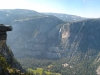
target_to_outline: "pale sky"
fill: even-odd
[[[38,12],[46,12],[61,13],[75,15],[81,16],[83,17],[96,18],[100,18],[100,0],[0,0],[0,9],[27,9],[34,10]]]

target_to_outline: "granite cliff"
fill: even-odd
[[[62,33],[61,31],[62,35],[62,43],[61,41],[62,47],[63,47],[67,50],[65,51],[71,51],[71,50],[75,52],[79,51],[86,52],[89,50],[91,50],[100,51],[100,42],[99,37],[100,39],[100,32],[99,34],[100,28],[99,30],[100,26],[100,19],[90,19],[88,20],[81,21],[79,22],[71,23],[67,23],[62,26],[61,29]]]
[[[25,72],[25,70],[21,66],[20,63],[18,63],[18,61],[15,58],[11,50],[9,48],[6,43],[7,34],[6,33],[7,31],[11,31],[12,30],[12,27],[11,26],[5,26],[3,24],[0,24],[0,75],[15,75],[14,73],[16,72],[16,75],[19,75],[19,73],[21,73],[21,72]],[[19,72],[17,72],[18,70]],[[14,71],[16,71],[14,72]]]
[[[60,36],[61,38],[59,31],[61,22],[62,23],[64,22],[58,18],[54,16],[43,16],[38,18],[36,17],[37,18],[21,21],[19,20],[14,23],[13,28],[14,28],[13,32],[9,33],[8,38],[9,38],[8,42],[10,42],[11,48],[14,49],[13,51],[16,57],[24,57],[28,55],[29,56],[35,57],[39,57],[39,59],[42,55],[42,58],[59,58],[60,56],[58,48],[55,46],[61,41]],[[28,53],[27,51],[28,49]],[[10,41],[11,40],[13,41]],[[20,55],[17,55],[18,54]]]

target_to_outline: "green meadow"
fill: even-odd
[[[31,68],[28,68],[28,72],[31,74],[36,75],[61,75],[57,73],[54,73],[48,71],[44,71],[42,68],[38,68],[35,70]]]

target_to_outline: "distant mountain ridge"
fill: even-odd
[[[65,14],[55,13],[43,13],[47,15],[52,15],[57,17],[66,22],[72,22],[81,21],[87,19],[87,18],[82,17],[74,15]]]
[[[38,14],[38,17],[40,13],[39,13],[35,11],[22,9],[14,9],[16,10],[10,9],[4,9],[0,10],[0,17],[1,15],[0,19],[0,23],[4,24],[8,24],[12,25],[12,23],[16,20],[28,18],[32,18],[33,16],[37,16]]]
[[[1,18],[0,16],[0,22],[4,24],[13,24],[11,23],[15,20],[22,19],[33,18],[38,17],[41,16],[39,17],[43,16],[52,15],[57,17],[64,21],[69,22],[77,21],[84,20],[84,18],[78,16],[63,14],[49,13],[40,13],[32,10],[20,9],[2,9],[0,10],[0,14]],[[10,19],[9,20],[9,18],[10,18]]]

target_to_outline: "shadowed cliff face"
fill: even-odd
[[[55,46],[60,42],[61,38],[60,40],[60,35],[59,30],[61,26],[59,25],[64,22],[56,17],[52,16],[46,16],[42,17],[44,16],[41,17],[32,19],[21,21],[19,20],[14,23],[13,28],[14,29],[13,32],[9,33],[8,37],[9,39],[8,41],[11,46],[11,47],[13,50],[15,56],[19,58],[20,57],[30,56],[40,58],[60,58],[59,50],[58,47]],[[53,53],[54,52],[56,53]]]
[[[87,20],[79,22],[68,24],[63,25],[62,30],[62,44],[64,45],[61,45],[67,49],[72,50],[76,51],[74,50],[79,50],[83,52],[85,52],[89,50],[93,50],[100,51],[100,42],[99,37],[100,39],[100,32],[99,34],[100,30],[100,19],[95,19],[97,20]]]
[[[12,29],[11,26],[5,26],[3,24],[0,24],[0,59],[2,59],[2,60],[0,60],[0,75],[2,74],[2,75],[5,75],[5,73],[3,73],[4,68],[5,70],[7,70],[7,68],[9,68],[8,66],[12,67],[12,68],[15,68],[21,70],[22,73],[24,71],[21,66],[16,60],[14,57],[13,53],[12,53],[12,51],[9,49],[6,44],[6,38],[7,38],[7,34],[6,34],[7,31],[11,31]],[[5,63],[8,64],[3,66],[3,64],[5,64]],[[1,63],[2,61],[3,63]],[[4,67],[5,66],[5,67]]]

